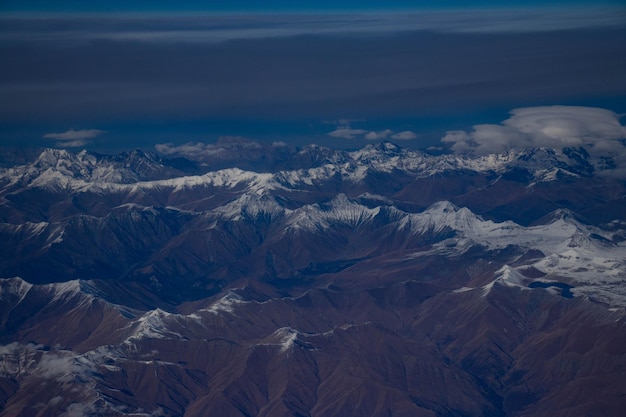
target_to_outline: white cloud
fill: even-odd
[[[63,417],[86,417],[95,415],[98,411],[94,404],[89,403],[85,404],[81,403],[73,403],[66,409],[65,413],[60,416]]]
[[[76,361],[74,356],[58,356],[49,352],[48,354],[43,355],[38,365],[38,374],[45,378],[56,378],[65,377],[71,374],[82,374],[85,370]]]
[[[11,344],[5,345],[0,346],[0,356],[6,355],[10,355],[15,354],[20,347],[22,346],[20,343],[16,342],[12,342]]]
[[[445,136],[441,140],[442,142],[447,143],[452,143],[451,149],[456,152],[463,153],[470,151],[475,145],[475,143],[472,139],[471,135],[465,131],[461,130],[454,130],[452,131],[447,131]]]
[[[626,128],[620,123],[618,115],[609,110],[599,108],[566,106],[543,106],[514,109],[510,112],[511,116],[500,124],[489,124],[475,125],[472,132],[460,131],[448,131],[441,141],[445,143],[452,143],[452,149],[457,152],[474,152],[479,154],[498,153],[529,147],[542,147],[556,149],[584,146],[590,153],[607,154],[626,151],[619,139],[626,138]]]
[[[83,146],[91,142],[91,139],[93,139],[106,131],[94,129],[89,129],[77,130],[72,129],[61,133],[48,133],[42,136],[47,139],[52,139],[56,141],[56,145],[62,147],[78,147]]]
[[[555,147],[578,146],[595,142],[604,139],[612,140],[626,137],[626,128],[620,124],[618,115],[609,110],[598,108],[563,106],[551,106],[549,107],[536,107],[516,109],[511,112],[512,117],[506,120],[503,124],[531,136],[534,141]]]
[[[391,138],[397,140],[412,140],[417,138],[417,134],[413,133],[415,132],[410,131],[405,131],[399,132],[397,133],[392,135]]]
[[[48,404],[53,406],[56,405],[64,400],[64,398],[60,396],[56,396],[52,398],[48,401]]]
[[[354,129],[347,127],[341,127],[327,134],[330,136],[338,138],[349,139],[354,139],[355,136],[363,135],[369,132],[367,130],[359,129]]]
[[[377,131],[371,131],[365,134],[364,138],[368,140],[382,140],[386,139],[389,135],[393,134],[393,130],[387,129],[386,130],[375,132]]]

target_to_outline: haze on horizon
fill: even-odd
[[[0,10],[0,145],[51,146],[109,151],[131,148],[153,149],[160,144],[212,143],[225,136],[241,136],[253,140],[352,148],[379,140],[391,140],[410,147],[463,146],[461,136],[451,137],[451,132],[466,132],[469,138],[479,125],[504,125],[515,109],[551,106],[576,106],[583,120],[592,120],[598,112],[609,111],[608,124],[621,126],[620,115],[626,112],[626,9],[616,1],[536,1],[526,2],[460,1],[384,2],[321,2],[261,2],[251,0],[238,2],[169,2],[80,2],[4,1]],[[517,135],[505,135],[489,145],[490,149],[506,148]],[[561,114],[550,123],[571,119]],[[569,125],[577,133],[585,128]]]

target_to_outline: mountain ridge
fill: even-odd
[[[581,151],[556,152],[538,149],[483,156],[457,155],[430,156],[385,142],[351,152],[311,146],[300,150],[280,148],[258,172],[229,163],[229,154],[220,151],[217,163],[174,160],[139,152],[104,157],[87,152],[45,151],[34,162],[0,169],[0,415],[146,415],[201,416],[210,411],[232,417],[305,415],[320,417],[358,414],[377,415],[538,417],[544,415],[584,415],[600,408],[609,416],[619,416],[624,406],[626,359],[626,182],[598,171],[595,157]],[[244,151],[242,167],[275,147],[256,147],[237,140],[220,146]]]

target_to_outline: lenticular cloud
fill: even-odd
[[[553,106],[551,107],[536,107],[516,109],[511,112],[512,117],[503,123],[519,131],[530,135],[534,141],[545,146],[560,147],[577,146],[595,143],[599,140],[612,140],[626,137],[626,128],[620,124],[618,117],[615,113],[609,110],[599,108],[579,107]]]
[[[543,147],[557,149],[584,146],[592,153],[601,154],[626,151],[621,139],[626,138],[626,127],[619,122],[620,116],[609,110],[599,108],[566,106],[543,106],[515,109],[510,112],[511,117],[498,125],[491,124],[475,125],[472,132],[460,131],[450,131],[442,138],[443,142],[452,143],[452,149],[458,152],[472,151],[481,154],[504,152],[513,149],[529,147]]]

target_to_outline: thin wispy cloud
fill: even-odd
[[[339,128],[328,133],[330,137],[346,139],[350,140],[355,138],[358,136],[367,134],[369,131],[362,129],[354,129],[346,127],[342,127],[344,128]]]
[[[344,120],[336,129],[328,133],[328,136],[335,138],[339,138],[348,140],[352,140],[357,138],[361,138],[372,141],[380,141],[389,139],[398,140],[412,140],[418,137],[414,132],[408,130],[395,133],[392,129],[386,129],[378,131],[371,131],[364,129],[353,128],[349,125],[349,121]]]
[[[205,162],[238,157],[252,156],[266,153],[269,149],[276,150],[276,149],[288,151],[288,145],[280,141],[275,141],[271,143],[265,143],[253,141],[241,136],[225,136],[219,138],[217,143],[189,142],[178,145],[171,143],[163,143],[155,145],[155,150],[163,155],[171,157],[182,157],[199,162]]]
[[[94,129],[77,130],[71,129],[67,131],[59,133],[48,133],[42,136],[47,139],[51,139],[56,141],[56,145],[60,147],[80,147],[91,143],[91,140],[104,133],[105,131]]]
[[[97,414],[99,410],[97,408],[95,404],[89,403],[86,404],[82,403],[74,403],[69,405],[65,411],[60,417],[84,417],[93,415]]]
[[[302,13],[292,13],[287,20],[283,14],[234,14],[222,13],[218,16],[203,13],[169,15],[147,14],[110,14],[103,18],[94,15],[88,16],[54,15],[46,16],[45,25],[32,25],[40,18],[24,15],[0,17],[0,40],[46,40],[76,42],[99,40],[125,40],[145,42],[220,42],[237,39],[261,39],[307,35],[349,34],[360,33],[387,33],[413,31],[429,31],[443,33],[520,33],[623,26],[626,12],[623,8],[587,8],[558,9],[532,8],[510,10],[504,9],[496,10],[490,9],[404,12]]]
[[[410,131],[406,130],[408,131],[404,131],[396,133],[391,136],[392,139],[397,140],[412,140],[417,138],[418,136],[414,132]]]

